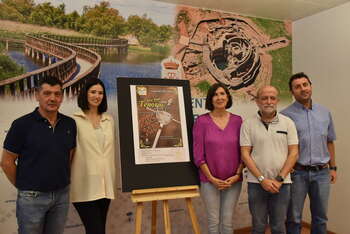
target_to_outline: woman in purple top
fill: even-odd
[[[239,142],[240,129],[242,122],[242,118],[227,111],[226,109],[232,107],[232,98],[227,88],[223,84],[216,83],[208,90],[206,101],[206,107],[210,112],[202,115],[197,118],[193,128],[194,150],[194,157],[195,163],[199,169],[201,184],[201,195],[207,209],[209,234],[233,234],[233,212],[241,190],[241,175],[243,167],[241,160]]]

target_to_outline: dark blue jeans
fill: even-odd
[[[61,234],[63,233],[69,207],[69,187],[67,186],[66,188],[59,190],[51,192],[46,192],[23,190],[18,190],[18,195],[16,207],[16,213],[18,224],[18,234]]]
[[[327,234],[327,216],[328,202],[330,190],[330,177],[328,168],[321,169],[323,170],[315,171],[295,170],[291,175],[293,182],[291,189],[291,199],[289,208],[288,212],[287,227],[287,234],[300,234],[301,232],[302,213],[306,196],[307,194],[309,196],[312,219],[311,230],[311,234]]]
[[[279,193],[273,194],[264,190],[262,186],[258,183],[248,183],[248,194],[249,206],[250,212],[252,216],[252,234],[265,234],[265,229],[268,223],[270,224],[271,232],[273,234],[285,234],[286,232],[285,224],[290,196],[290,184],[283,184],[280,189]]]

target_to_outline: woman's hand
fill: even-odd
[[[213,177],[212,177],[208,180],[219,190],[221,190],[229,188],[231,185],[226,182],[226,181]]]
[[[230,177],[225,180],[225,182],[231,186],[235,183],[239,181],[241,177],[239,176],[241,175],[237,175],[237,174],[235,175]]]

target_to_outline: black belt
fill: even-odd
[[[316,165],[302,165],[298,163],[297,162],[294,166],[294,169],[297,170],[313,171],[317,171],[321,170],[325,168],[328,168],[328,164]]]

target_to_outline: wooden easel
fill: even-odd
[[[179,186],[177,187],[155,188],[149,189],[133,190],[132,193],[131,198],[134,203],[137,203],[136,213],[135,234],[141,234],[142,218],[142,212],[144,207],[143,202],[152,201],[152,206],[151,233],[156,234],[157,214],[157,201],[162,201],[163,207],[163,216],[164,220],[165,234],[171,234],[171,226],[169,212],[169,205],[168,200],[173,199],[185,199],[191,220],[194,233],[196,234],[200,234],[199,224],[198,223],[193,206],[191,198],[199,196],[199,186]]]

